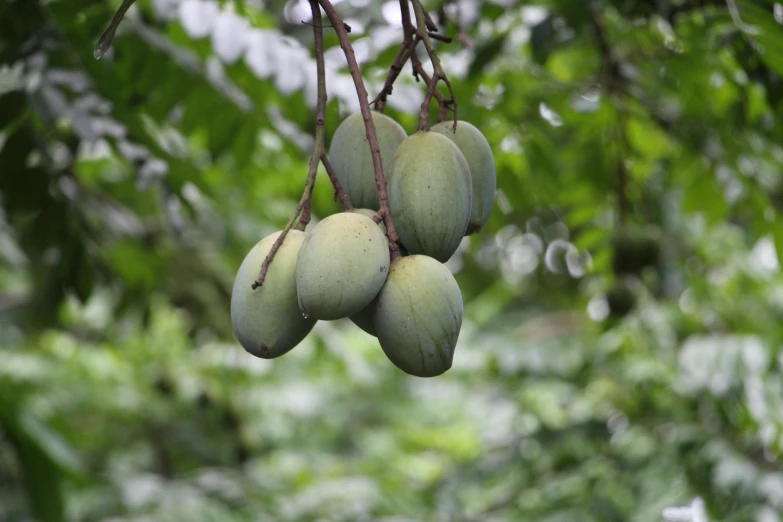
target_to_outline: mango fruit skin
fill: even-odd
[[[364,331],[372,336],[376,336],[372,318],[373,303],[370,304],[355,314],[349,317],[351,321]],[[372,219],[377,212],[369,209],[352,209],[348,212],[355,212],[366,216]],[[382,220],[378,225],[384,234],[386,234],[386,228]]]
[[[377,335],[374,324],[374,313],[376,302],[374,299],[371,303],[355,314],[354,314],[349,317],[352,322],[361,329],[370,335],[377,337]]]
[[[344,318],[357,313],[374,299],[383,285],[388,274],[390,259],[387,238],[373,220],[359,213],[345,212],[329,216],[315,226],[304,241],[298,256],[296,270],[296,283],[299,308],[305,315],[325,320]]]
[[[469,166],[471,174],[473,197],[471,215],[466,235],[478,232],[488,220],[494,203],[497,186],[496,168],[493,154],[490,145],[485,137],[475,126],[459,119],[455,133],[453,121],[440,122],[431,128],[431,132],[436,132],[445,136],[455,143],[463,154]]]
[[[343,121],[336,130],[330,144],[329,157],[337,177],[355,207],[375,210],[380,209],[375,180],[375,173],[364,123],[361,113],[354,113]],[[399,146],[407,137],[405,130],[395,121],[384,114],[372,111],[372,116],[379,144],[384,176],[388,173],[393,156]]]
[[[283,355],[299,344],[314,327],[316,320],[304,318],[298,306],[296,290],[296,265],[299,252],[306,236],[305,232],[290,230],[270,265],[263,285],[253,290],[251,286],[258,276],[263,262],[281,232],[269,235],[254,246],[242,262],[236,276],[232,292],[230,310],[234,334],[245,350],[256,357],[270,359]]]
[[[412,135],[401,144],[394,156],[388,177],[388,190],[392,221],[399,236],[408,253],[426,255],[444,263],[454,254],[466,232],[472,209],[472,190],[470,170],[467,161],[459,149],[451,140],[436,132],[420,131]]]
[[[346,211],[348,212],[357,213],[363,215],[372,219],[378,212],[373,210],[364,208],[356,208]],[[383,221],[377,224],[381,229],[384,234],[386,234],[386,229],[385,225]]]
[[[374,304],[373,325],[383,351],[396,366],[409,374],[420,377],[432,377],[442,374],[451,368],[455,348],[463,320],[463,303],[461,291],[451,272],[441,263],[428,256],[413,255],[396,259],[391,265],[389,276]]]

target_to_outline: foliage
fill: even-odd
[[[783,511],[783,475],[779,468],[783,430],[781,293],[783,116],[783,9],[766,0],[648,2],[628,0],[446,1],[437,20],[454,42],[436,44],[459,103],[459,117],[481,128],[495,151],[499,193],[490,220],[449,262],[465,297],[465,321],[452,370],[435,379],[410,378],[389,364],[375,340],[347,321],[319,322],[310,338],[280,360],[266,361],[247,355],[232,337],[228,308],[234,273],[253,243],[283,226],[302,191],[315,127],[315,68],[307,2],[214,2],[203,0],[140,0],[129,11],[106,58],[93,60],[93,47],[120,2],[6,0],[0,11],[0,520],[26,520],[513,521],[779,520]],[[402,38],[392,13],[397,3],[354,1],[336,5],[348,23],[371,97],[379,91]],[[327,140],[342,118],[359,107],[335,34],[327,29]],[[656,239],[661,252],[630,274],[616,268],[617,239],[630,229]],[[405,67],[386,109],[412,133],[424,92]],[[323,171],[316,182],[313,216],[320,219],[339,209]],[[626,316],[612,315],[605,294],[622,285],[632,296]]]

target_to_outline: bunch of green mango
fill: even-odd
[[[329,155],[337,177],[357,209],[326,217],[308,232],[290,230],[271,263],[263,285],[255,290],[251,286],[280,232],[268,236],[253,247],[240,266],[232,291],[231,314],[235,335],[245,350],[258,357],[269,359],[288,353],[306,337],[317,321],[349,318],[364,331],[377,337],[385,354],[397,367],[411,375],[427,378],[445,373],[451,366],[463,318],[463,296],[451,272],[443,264],[455,253],[463,237],[478,232],[487,221],[495,200],[496,174],[492,151],[484,135],[469,122],[442,122],[427,130],[408,135],[398,123],[382,113],[372,112],[386,179],[392,220],[405,254],[391,261],[385,226],[371,219],[379,209],[374,170],[362,116],[356,112],[339,125],[330,143]]]

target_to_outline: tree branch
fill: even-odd
[[[270,265],[288,233],[299,217],[298,230],[304,230],[310,219],[313,189],[319,163],[325,155],[325,118],[326,97],[323,39],[323,29],[321,23],[321,13],[316,0],[309,0],[313,17],[313,27],[315,42],[315,50],[317,70],[317,96],[316,119],[315,142],[310,161],[308,174],[303,194],[288,222],[276,240],[263,262],[257,280],[250,286],[254,289],[262,286]]]
[[[403,69],[406,62],[410,59],[412,63],[413,73],[417,81],[422,78],[428,86],[431,81],[429,75],[424,70],[420,60],[416,54],[416,49],[420,40],[420,36],[414,36],[417,32],[411,21],[408,4],[409,0],[400,0],[400,7],[404,37],[396,57],[390,68],[384,85],[378,95],[371,103],[377,111],[382,112],[385,108],[387,97],[392,94],[393,85]],[[451,102],[444,97],[437,89],[433,94],[440,107],[440,121],[446,120],[448,113],[448,108]],[[443,41],[452,41],[448,37],[429,32],[430,37]]]
[[[454,125],[456,130],[457,120],[457,105],[456,98],[451,83],[442,68],[440,60],[434,48],[430,37],[427,28],[431,30],[434,25],[422,5],[420,0],[412,0],[417,23],[417,33],[419,38],[424,44],[431,61],[433,68],[433,76],[427,83],[427,92],[423,101],[419,115],[419,130],[429,130],[429,108],[433,97],[437,91],[437,83],[442,80],[449,90],[451,98],[446,105],[452,105],[454,116]],[[441,104],[441,114],[443,114],[443,104]],[[407,2],[404,10],[407,11]]]
[[[393,85],[411,54],[412,42],[403,41],[396,57],[389,69],[384,85],[379,93],[371,103],[377,112],[383,112],[385,108],[387,97],[392,94]]]
[[[340,202],[344,210],[349,210],[354,208],[350,199],[338,179],[328,159],[326,152],[324,150],[324,154],[321,156],[321,160],[332,183],[335,191],[335,199]]]
[[[350,40],[341,18],[329,0],[318,0],[330,21],[337,35],[347,60],[349,70],[353,79],[360,105],[361,113],[365,123],[366,135],[369,145],[374,167],[376,184],[380,206],[380,211],[383,215],[389,242],[391,258],[396,259],[399,255],[398,237],[391,219],[386,183],[384,176],[379,145],[370,107],[368,100],[368,96]]]
[[[123,0],[122,4],[116,12],[111,21],[109,26],[99,39],[94,50],[94,56],[96,60],[102,58],[111,46],[113,40],[117,29],[127,11],[136,0]]]
[[[325,78],[323,32],[321,12],[316,0],[309,0],[312,13],[317,77],[317,96],[315,141],[309,167],[308,180],[316,174],[320,160],[325,154],[325,112],[327,99]],[[303,231],[311,220],[312,193],[315,183],[311,183],[309,188],[309,192],[297,228]]]
[[[383,112],[386,102],[387,96],[391,94],[393,85],[411,54],[415,53],[415,47],[412,32],[409,28],[410,26],[410,16],[407,7],[408,0],[399,0],[401,12],[403,19],[403,26],[404,36],[396,57],[391,66],[384,85],[381,91],[372,103],[379,112]],[[407,13],[408,21],[407,26],[405,23],[405,13]]]

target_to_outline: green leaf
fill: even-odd
[[[63,489],[64,472],[77,472],[82,469],[78,459],[68,445],[57,435],[26,412],[7,402],[9,393],[0,400],[0,424],[14,449],[21,469],[23,482],[31,510],[40,522],[59,522],[65,520],[65,499]]]

